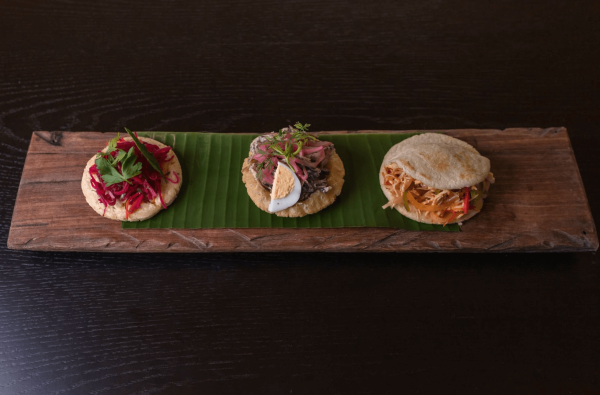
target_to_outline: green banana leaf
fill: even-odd
[[[320,139],[332,142],[344,165],[346,173],[342,192],[334,204],[315,214],[299,218],[283,218],[263,211],[256,207],[249,197],[242,179],[241,169],[244,160],[248,155],[250,143],[257,135],[243,134],[153,132],[138,132],[140,136],[153,138],[172,147],[180,160],[183,172],[183,184],[179,195],[170,207],[148,220],[139,222],[122,222],[122,229],[160,228],[324,228],[347,227],[387,227],[414,230],[459,231],[457,224],[447,226],[423,224],[404,217],[395,210],[381,208],[387,201],[379,185],[378,172],[385,153],[395,144],[414,134],[355,134],[321,135]]]

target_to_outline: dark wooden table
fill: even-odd
[[[312,124],[316,130],[541,127],[567,126],[594,217],[600,217],[598,146],[600,142],[600,5],[592,0],[574,3],[554,0],[542,2],[347,1],[315,2],[194,1],[54,2],[32,0],[0,3],[0,384],[0,394],[277,394],[444,393],[525,394],[600,393],[600,269],[596,253],[508,255],[372,254],[272,254],[132,255],[7,251],[6,240],[25,154],[32,130],[82,130],[115,131],[120,129],[231,132],[266,132],[298,120]]]

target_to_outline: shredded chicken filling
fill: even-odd
[[[413,178],[404,172],[395,162],[384,167],[383,178],[385,187],[393,196],[383,208],[399,206],[404,206],[407,211],[415,211],[419,219],[427,219],[432,222],[445,225],[452,221],[459,220],[471,210],[478,212],[482,209],[483,200],[487,195],[490,185],[495,181],[491,171],[482,183],[461,189],[442,189],[430,188],[422,182]],[[467,199],[468,204],[464,205]]]

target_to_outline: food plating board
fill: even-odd
[[[49,251],[141,252],[201,252],[266,251],[393,252],[500,252],[597,251],[598,237],[567,131],[563,128],[514,128],[503,130],[436,130],[468,142],[491,161],[491,169],[496,179],[485,202],[482,212],[464,224],[461,232],[412,231],[384,228],[291,229],[287,228],[183,229],[121,229],[120,222],[108,220],[96,214],[87,204],[81,190],[81,178],[86,161],[115,134],[94,132],[34,132],[29,147],[15,205],[8,241],[9,249]],[[425,131],[347,131],[323,132],[315,134],[367,133],[405,133],[426,132]]]

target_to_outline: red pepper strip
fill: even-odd
[[[140,193],[138,197],[133,201],[129,208],[130,210],[130,214],[133,214],[140,206],[144,197],[144,195]]]
[[[447,212],[449,211],[453,212],[452,216],[451,216],[443,226],[444,226],[452,221],[457,217],[458,214],[459,213],[452,210],[452,211],[450,210],[445,211]]]
[[[141,192],[137,192],[128,198],[125,205],[126,211],[126,219],[129,219],[129,215],[133,213],[139,206],[140,203],[141,205],[141,201],[143,198],[143,194],[139,193]],[[139,200],[139,204],[135,208],[136,200]]]
[[[464,191],[465,191],[464,201],[464,205],[463,208],[464,214],[466,214],[468,213],[470,197],[470,187],[465,187]]]

